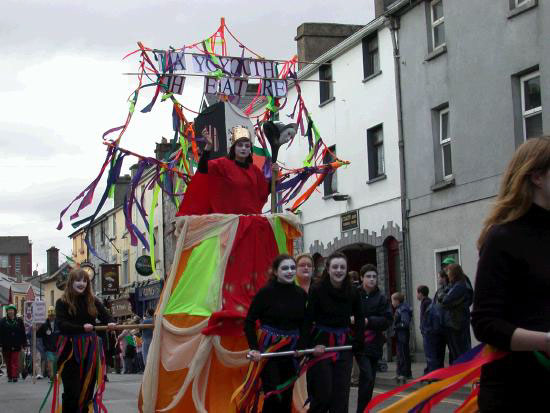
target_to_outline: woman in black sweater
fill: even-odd
[[[309,413],[327,412],[334,413],[348,413],[348,404],[353,355],[352,351],[345,351],[331,354],[327,353],[323,354],[325,347],[353,344],[354,351],[360,354],[363,350],[365,322],[361,304],[361,300],[357,289],[352,287],[348,274],[346,257],[340,253],[335,253],[327,258],[325,269],[319,282],[311,287],[309,292],[306,319],[306,331],[311,332],[307,340],[308,347],[315,346],[316,352],[313,354],[319,357],[307,371],[308,392],[310,400]],[[353,325],[354,339],[349,336]]]
[[[482,231],[478,244],[480,252],[474,296],[472,323],[475,335],[480,341],[511,352],[508,356],[486,365],[482,369],[478,401],[481,412],[526,411],[542,411],[547,403],[547,394],[550,387],[550,260],[548,256],[550,249],[550,137],[531,138],[518,148],[504,175],[500,192]],[[536,410],[531,409],[527,406],[537,406]]]
[[[293,386],[292,379],[296,377],[298,365],[294,357],[281,357],[264,360],[260,360],[260,352],[287,351],[296,349],[300,335],[303,334],[307,295],[303,290],[294,283],[296,272],[296,264],[294,259],[288,255],[284,254],[277,257],[273,262],[271,269],[271,278],[263,288],[259,290],[253,299],[246,318],[244,329],[250,350],[248,356],[254,363],[263,363],[261,374],[262,389],[265,396],[279,388],[279,393],[270,395],[264,399],[263,412],[275,412],[282,413],[291,411]],[[281,392],[280,385],[292,382]],[[256,332],[256,324],[259,320],[260,328]]]
[[[98,319],[102,324],[114,325],[112,317],[100,301],[93,296],[87,272],[81,269],[73,269],[69,275],[63,295],[56,303],[56,322],[62,339],[58,347],[59,357],[57,362],[58,370],[63,383],[62,413],[87,412],[90,404],[101,404],[101,391],[94,400],[94,388],[97,380],[98,390],[102,388],[104,376],[97,377],[97,372],[101,365],[105,368],[105,361],[101,339],[93,332]]]

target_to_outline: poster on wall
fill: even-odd
[[[101,287],[103,295],[111,295],[119,293],[119,264],[101,264]]]

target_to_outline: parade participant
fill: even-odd
[[[253,362],[249,369],[247,380],[251,385],[246,383],[237,390],[234,397],[238,412],[246,411],[246,405],[253,405],[259,391],[258,374],[261,378],[261,388],[264,394],[264,399],[262,412],[291,412],[293,386],[297,373],[298,362],[292,357],[282,357],[267,359],[260,359],[260,353],[264,352],[287,351],[296,349],[300,335],[303,330],[307,296],[305,292],[294,283],[296,274],[296,262],[291,256],[283,254],[276,257],[272,264],[270,271],[270,279],[264,287],[260,289],[253,299],[246,317],[244,329],[250,350],[247,355]],[[259,330],[255,331],[258,319],[260,324]],[[257,383],[251,383],[255,377]]]
[[[48,374],[50,378],[50,381],[53,381],[55,368],[54,368],[56,361],[57,341],[59,333],[56,322],[55,308],[51,305],[48,309],[48,317],[45,323],[37,330],[37,337],[41,338],[44,346]]]
[[[325,268],[319,282],[310,287],[306,317],[306,331],[310,334],[306,341],[308,347],[315,346],[314,360],[307,372],[308,393],[311,400],[309,413],[328,412],[335,413],[348,412],[348,408],[353,352],[347,351],[323,354],[326,347],[347,345],[352,344],[355,352],[362,352],[364,345],[364,316],[358,291],[352,287],[347,270],[347,260],[344,254],[335,253],[327,258]],[[354,336],[353,340],[349,336],[352,317],[354,321],[353,328]]]
[[[471,342],[469,322],[470,320],[470,307],[472,303],[473,292],[466,280],[466,276],[458,264],[450,264],[447,268],[447,273],[450,281],[449,288],[446,294],[442,297],[441,304],[444,310],[444,315],[443,320],[447,342],[449,347],[449,363],[451,364],[463,354],[471,349]]]
[[[313,269],[314,265],[313,258],[310,254],[304,254],[297,255],[296,260],[296,268],[297,266],[296,275],[296,283],[300,286],[307,294],[312,283]]]
[[[3,357],[7,372],[8,382],[17,382],[19,373],[19,358],[21,349],[26,347],[27,343],[23,321],[18,317],[16,317],[16,306],[11,304],[6,307],[6,316],[0,320],[0,344],[2,348]]]
[[[359,367],[359,381],[358,392],[357,413],[362,413],[365,409],[372,397],[378,364],[383,352],[383,345],[385,341],[383,331],[387,330],[390,326],[393,318],[389,302],[385,296],[381,293],[378,287],[378,272],[377,267],[371,264],[366,264],[360,270],[361,285],[359,292],[361,299],[363,313],[365,317],[365,346],[363,354],[356,354],[355,357]]]
[[[550,250],[550,136],[529,139],[517,149],[503,176],[500,191],[484,224],[478,242],[480,250],[472,316],[472,326],[477,339],[501,350],[512,351],[509,355],[482,367],[478,400],[480,412],[527,411],[542,410],[547,403],[547,396],[550,380],[550,262],[547,255]],[[527,406],[537,406],[533,410]]]
[[[392,305],[395,309],[393,325],[397,343],[397,363],[396,380],[399,382],[404,382],[408,379],[412,379],[410,349],[410,326],[412,319],[412,310],[406,302],[403,293],[397,292],[391,295],[391,301]]]
[[[259,168],[252,163],[252,151],[253,140],[247,128],[243,126],[237,126],[232,129],[229,153],[226,157],[209,160],[210,154],[213,144],[211,136],[205,129],[202,133],[206,140],[205,146],[199,162],[198,169],[187,190],[186,195],[176,216],[210,214],[214,213],[229,214],[260,214],[270,192],[270,183]],[[278,173],[278,168],[274,163],[273,170],[274,175]]]
[[[79,268],[71,270],[62,297],[57,300],[55,309],[56,319],[61,338],[58,353],[58,372],[57,383],[60,374],[63,384],[62,409],[63,413],[88,411],[91,404],[96,408],[102,406],[101,398],[104,386],[105,361],[101,339],[94,333],[94,327],[98,319],[103,324],[114,326],[111,316],[99,299],[93,296],[87,272]],[[55,397],[52,401],[52,409],[57,409]],[[97,381],[97,390],[94,396],[94,389]]]

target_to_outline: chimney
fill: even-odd
[[[53,246],[46,251],[47,253],[47,274],[50,275],[54,273],[58,270],[59,266],[59,249],[58,249]]]
[[[123,205],[125,196],[129,185],[131,181],[130,175],[126,174],[125,176],[119,177],[115,184],[114,199],[114,209],[122,205]]]
[[[297,34],[295,38],[297,42],[297,51],[299,61],[311,62],[339,43],[344,40],[355,32],[364,26],[358,25],[353,25],[329,23],[303,23],[297,29]],[[306,64],[300,64],[300,69]]]
[[[160,143],[156,143],[155,154],[157,160],[166,161],[169,157],[172,152],[172,144],[168,142],[166,138],[162,137]]]

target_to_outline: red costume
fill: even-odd
[[[262,171],[254,164],[244,164],[224,157],[208,161],[208,173],[202,173],[198,171],[193,177],[178,211],[177,216],[190,215],[199,215],[216,213],[231,214],[260,214],[269,194],[269,188],[268,183]]]

